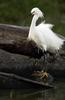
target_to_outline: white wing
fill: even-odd
[[[56,50],[59,50],[63,44],[63,42],[64,40],[57,36],[56,33],[55,33],[50,29],[54,26],[52,24],[48,24],[42,23],[40,25],[36,26],[36,31],[39,37],[38,37],[42,44],[42,45],[46,45],[47,49],[48,50],[52,51],[52,52]]]
[[[52,24],[48,24],[44,22],[46,21],[44,21],[39,25],[44,25],[48,28],[52,29],[54,25]]]

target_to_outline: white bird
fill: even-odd
[[[36,7],[31,10],[32,15],[34,15],[32,20],[29,32],[28,37],[29,40],[33,40],[37,45],[44,53],[44,51],[48,51],[52,53],[53,53],[57,51],[61,48],[62,48],[62,46],[65,40],[61,38],[58,36],[57,35],[57,34],[52,31],[52,29],[53,25],[51,24],[47,24],[44,22],[43,22],[40,24],[36,26],[36,23],[38,19],[39,18],[43,17],[43,14],[39,8]]]
[[[31,40],[35,42],[40,49],[44,52],[45,50],[45,52],[48,51],[52,53],[57,53],[55,52],[61,49],[63,44],[65,40],[60,37],[54,32],[52,30],[53,25],[51,24],[47,24],[44,22],[43,22],[38,25],[36,25],[36,23],[39,17],[40,18],[44,17],[44,15],[39,8],[36,7],[31,10],[31,15],[32,13],[33,17],[30,28],[28,36],[28,40]]]

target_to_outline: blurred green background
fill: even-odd
[[[0,0],[0,23],[11,24],[19,25],[24,26],[30,26],[31,21],[32,17],[30,13],[30,10],[34,7],[39,7],[44,13],[46,22],[51,23],[55,25],[54,30],[56,32],[60,34],[64,34],[65,36],[65,0]]]

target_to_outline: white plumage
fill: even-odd
[[[37,45],[43,52],[46,51],[48,51],[54,53],[59,50],[62,46],[64,42],[64,39],[63,39],[58,36],[57,35],[57,34],[52,31],[52,29],[53,25],[51,24],[47,24],[44,22],[43,22],[40,24],[36,26],[36,21],[38,20],[39,16],[40,18],[43,17],[43,13],[41,12],[39,8],[36,7],[32,9],[31,12],[34,16],[33,17],[30,28],[29,32],[28,37],[29,40],[33,40]]]

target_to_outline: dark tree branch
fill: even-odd
[[[13,80],[13,78],[18,80],[19,81],[23,81],[28,83],[29,84],[39,87],[47,89],[48,88],[54,88],[54,86],[47,84],[43,83],[45,82],[40,82],[29,79],[15,74],[11,73],[0,72],[0,76],[12,78]]]

